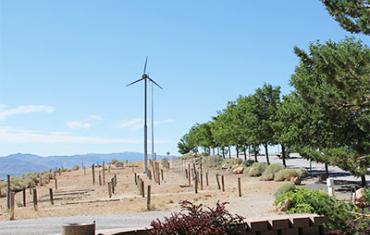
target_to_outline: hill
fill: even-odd
[[[142,153],[130,152],[123,152],[121,153],[100,154],[94,153],[80,155],[62,156],[49,156],[45,157],[37,155],[29,154],[18,153],[3,157],[0,157],[0,179],[5,178],[7,174],[13,175],[14,176],[23,174],[27,172],[35,172],[46,171],[52,168],[60,168],[62,167],[69,168],[75,165],[79,165],[84,164],[85,166],[89,166],[95,163],[110,162],[113,158],[122,161],[135,161],[142,160],[144,156]]]

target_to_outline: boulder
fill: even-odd
[[[244,167],[243,166],[239,166],[235,168],[234,167],[233,172],[235,174],[242,174],[244,170]]]
[[[289,180],[296,185],[300,185],[301,183],[301,179],[298,177],[293,177]]]
[[[287,199],[277,205],[276,208],[279,212],[283,212],[287,211],[290,207],[291,205],[291,201]]]
[[[366,206],[365,189],[366,188],[361,188],[356,190],[355,195],[354,202],[356,206],[361,207],[361,208]]]

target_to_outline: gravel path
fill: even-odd
[[[91,223],[95,221],[97,230],[119,228],[133,228],[149,226],[151,221],[157,218],[162,218],[170,215],[170,212],[156,211],[151,212],[133,213],[127,213],[120,215],[101,215],[91,216],[93,215],[85,216],[61,217],[56,217],[36,219],[9,221],[0,221],[0,235],[30,235],[61,234],[61,225],[71,223]]]

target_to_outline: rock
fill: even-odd
[[[301,183],[301,179],[298,177],[293,177],[289,180],[296,185],[300,185]]]
[[[228,165],[225,163],[223,164],[222,164],[221,168],[224,169],[228,169]]]
[[[291,204],[291,203],[287,198],[286,200],[278,204],[276,208],[277,208],[278,211],[286,211],[290,208]]]
[[[244,167],[243,166],[239,166],[235,168],[234,167],[233,172],[235,174],[242,174],[244,170]]]
[[[360,207],[364,207],[366,206],[365,189],[366,188],[361,188],[357,190],[356,190],[355,194],[355,198],[354,202],[356,206]]]

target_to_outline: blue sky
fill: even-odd
[[[207,121],[229,101],[241,94],[249,94],[266,82],[281,86],[284,94],[290,92],[289,80],[298,61],[292,51],[295,45],[305,49],[310,42],[332,40],[338,41],[350,34],[343,30],[327,13],[320,1],[235,1],[94,1],[0,0],[0,155],[22,152],[46,155],[72,154],[93,152],[104,153],[126,151],[143,152],[143,131],[141,126],[143,114],[143,85],[139,84],[128,88],[124,85],[141,77],[145,57],[149,56],[148,71],[151,77],[163,86],[164,90],[155,90],[155,116],[156,152],[161,155],[167,152],[176,153],[178,140],[194,123]],[[368,43],[365,36],[355,36]]]

